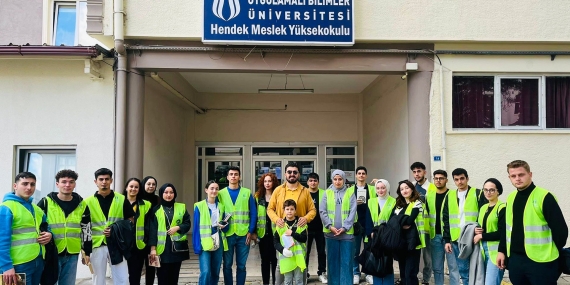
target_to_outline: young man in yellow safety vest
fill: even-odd
[[[110,189],[112,182],[112,171],[106,168],[100,168],[95,173],[95,183],[99,190],[93,195],[86,198],[85,201],[90,210],[92,227],[92,238],[93,248],[90,260],[94,271],[92,281],[94,285],[106,285],[106,272],[108,260],[109,250],[107,246],[107,240],[111,235],[110,225],[115,222],[128,219],[134,224],[134,219],[135,213],[125,196]],[[124,259],[119,264],[111,265],[112,273],[112,278],[114,285],[129,285],[127,261]]]
[[[280,273],[284,275],[284,284],[289,284],[302,285],[305,281],[304,271],[306,267],[305,258],[305,244],[307,240],[307,225],[300,226],[298,225],[299,217],[296,216],[296,204],[294,200],[291,199],[284,201],[283,205],[285,214],[285,227],[278,227],[274,235],[274,247],[279,253]]]
[[[13,187],[14,191],[5,195],[0,206],[0,272],[2,275],[4,284],[9,285],[14,285],[18,284],[19,277],[16,273],[26,273],[26,285],[38,285],[40,281],[44,266],[45,245],[52,239],[52,235],[49,231],[41,231],[40,226],[46,223],[46,217],[43,211],[37,206],[32,203],[36,187],[36,178],[34,174],[29,172],[23,172],[16,175]]]
[[[497,266],[502,269],[507,268],[506,257],[508,257],[509,278],[513,285],[525,284],[538,285],[556,285],[560,274],[558,258],[561,250],[566,243],[568,235],[568,228],[562,212],[555,196],[545,189],[537,186],[532,182],[532,173],[527,162],[520,160],[515,160],[507,165],[509,178],[516,189],[508,195],[505,217],[506,225],[506,237],[500,241],[497,259]]]
[[[71,285],[75,284],[79,251],[83,249],[85,253],[83,260],[84,264],[89,264],[92,248],[90,214],[89,209],[81,196],[74,192],[78,175],[74,170],[65,169],[58,172],[55,177],[58,192],[52,192],[38,202],[38,206],[46,213],[54,238],[58,253],[59,270],[58,281],[58,285]]]
[[[321,215],[316,215],[314,219],[308,224],[308,235],[306,259],[305,257],[307,268],[309,265],[309,260],[313,241],[315,241],[317,251],[318,269],[317,273],[319,281],[324,284],[328,283],[326,272],[326,253],[325,240],[322,222],[320,216]],[[315,173],[308,174],[308,179],[307,183],[311,197],[316,209],[318,207],[326,191],[319,188],[319,175]]]

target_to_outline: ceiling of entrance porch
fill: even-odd
[[[208,73],[182,72],[181,74],[195,90],[201,93],[258,93],[258,89],[314,89],[314,93],[321,94],[356,94],[360,93],[368,86],[375,81],[378,77],[384,75],[358,74],[290,74],[250,73]]]

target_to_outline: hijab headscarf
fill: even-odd
[[[378,179],[375,184],[375,190],[379,182],[385,185],[387,192],[386,190],[386,195],[383,197],[378,196],[379,198],[384,200],[387,199],[390,194],[390,185],[388,181],[384,179]]]
[[[152,176],[147,176],[143,178],[141,188],[142,186],[142,190],[143,191],[139,190],[140,197],[144,200],[146,200],[150,202],[153,207],[157,205],[158,203],[158,196],[155,195],[155,193],[150,193],[146,192],[145,187],[145,186],[148,181],[148,180],[153,179],[157,185],[157,179]]]
[[[335,181],[334,180],[334,177],[337,175],[341,176],[344,182],[346,180],[346,176],[345,172],[339,169],[336,170],[331,173],[331,180]],[[342,191],[346,189],[347,188],[346,183],[343,183],[343,184],[342,188],[336,188],[333,181],[333,183],[329,186],[329,189],[337,190],[338,191]]]
[[[162,185],[159,190],[160,204],[161,205],[165,207],[172,207],[174,204],[177,196],[177,192],[176,189],[173,184],[169,183],[166,183]],[[171,187],[174,193],[174,198],[170,201],[166,201],[163,199],[163,195],[167,187]]]

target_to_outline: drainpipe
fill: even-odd
[[[440,102],[441,112],[440,110],[441,118],[441,125],[442,131],[441,129],[442,151],[442,168],[440,169],[446,170],[446,140],[445,111],[444,107],[443,80],[443,66],[440,59],[439,60],[439,56],[436,55],[439,61],[439,84]]]
[[[127,61],[126,52],[124,44],[124,21],[123,0],[114,0],[114,38],[115,50],[117,54],[116,85],[116,91],[115,104],[116,108],[115,129],[115,171],[114,188],[118,189],[124,185],[126,166],[126,135],[127,89]]]

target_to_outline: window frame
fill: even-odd
[[[544,84],[546,76],[537,76],[527,75],[523,76],[511,75],[494,75],[494,84],[495,122],[495,129],[500,130],[542,130],[546,129],[546,118],[545,113],[546,103],[544,93],[545,95],[545,84]],[[502,126],[502,112],[501,107],[502,105],[501,82],[502,79],[538,79],[538,117],[538,126]]]
[[[77,46],[79,41],[79,25],[80,13],[79,9],[81,0],[58,0],[53,2],[52,25],[51,27],[52,33],[51,37],[52,45],[56,45],[57,26],[58,22],[58,15],[60,6],[71,6],[75,8],[76,15],[75,20],[75,30],[74,41],[73,46]]]

